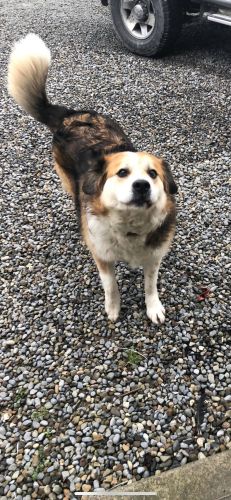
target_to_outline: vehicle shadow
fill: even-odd
[[[195,23],[186,25],[183,27],[181,36],[173,49],[172,54],[190,53],[194,53],[205,49],[209,51],[220,50],[227,54],[231,55],[231,30],[229,27],[213,23],[203,22]]]
[[[166,66],[171,65],[174,63],[182,64],[186,67],[193,67],[194,69],[198,66],[203,71],[209,74],[219,75],[225,78],[230,78],[230,72],[226,66],[230,64],[231,48],[231,29],[228,27],[202,21],[202,22],[188,24],[183,27],[182,32],[179,39],[167,54],[156,59],[153,57],[153,64],[156,61],[163,61]],[[97,25],[95,30],[91,34],[94,38],[95,49],[111,55],[116,54],[130,58],[135,57],[142,58],[144,57],[129,52],[117,39],[109,20],[105,27],[105,18],[104,22]],[[221,56],[224,63],[224,65],[221,65]]]
[[[203,22],[184,26],[180,37],[171,51],[171,53],[164,57],[165,64],[176,62],[182,64],[186,67],[194,69],[198,67],[204,73],[209,75],[220,76],[226,79],[230,79],[231,40],[231,29],[225,26],[218,25],[213,23]]]

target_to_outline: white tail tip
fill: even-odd
[[[37,34],[30,33],[17,42],[15,44],[12,51],[10,58],[10,62],[18,62],[23,61],[31,57],[40,59],[44,61],[49,66],[51,62],[51,54],[49,49],[44,42]]]

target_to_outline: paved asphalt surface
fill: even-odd
[[[230,390],[229,295],[229,182],[231,155],[230,114],[231,110],[230,79],[231,31],[210,25],[187,26],[171,55],[161,60],[145,59],[126,52],[115,39],[108,9],[102,8],[98,0],[37,0],[21,2],[11,0],[1,3],[4,28],[1,40],[1,98],[0,143],[2,175],[1,190],[2,261],[1,272],[2,296],[0,374],[1,421],[0,426],[0,497],[28,500],[35,498],[63,499],[74,498],[77,492],[106,490],[218,452],[230,447]],[[120,317],[115,325],[108,322],[103,309],[103,292],[93,263],[81,240],[73,206],[52,169],[50,132],[23,113],[8,96],[5,83],[7,63],[12,43],[29,32],[34,32],[42,36],[52,51],[53,63],[49,75],[48,92],[52,101],[78,108],[91,108],[110,114],[121,123],[137,147],[165,157],[170,163],[179,187],[178,203],[178,226],[173,248],[161,267],[159,284],[160,296],[166,307],[166,323],[160,327],[150,324],[145,314],[142,270],[131,271],[125,264],[118,264],[117,273],[123,305]]]

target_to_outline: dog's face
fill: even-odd
[[[158,209],[164,207],[168,196],[177,192],[177,188],[172,176],[171,172],[166,162],[150,154],[141,152],[136,153],[132,152],[121,152],[105,156],[103,159],[96,159],[95,165],[89,168],[87,175],[83,184],[83,191],[87,194],[99,197],[101,203],[105,209],[113,209],[123,210],[129,207],[134,209],[140,207],[147,208],[154,206]]]
[[[107,177],[103,189],[101,196],[101,200],[106,207],[122,209],[127,206],[132,207],[148,207],[159,204],[162,205],[166,198],[161,167],[161,162],[156,158],[146,153],[139,153],[127,152],[125,153],[119,153],[108,158],[106,172]]]

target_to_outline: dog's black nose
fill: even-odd
[[[134,193],[139,194],[146,194],[148,193],[150,189],[150,185],[148,181],[144,180],[138,180],[133,183],[133,189]]]

